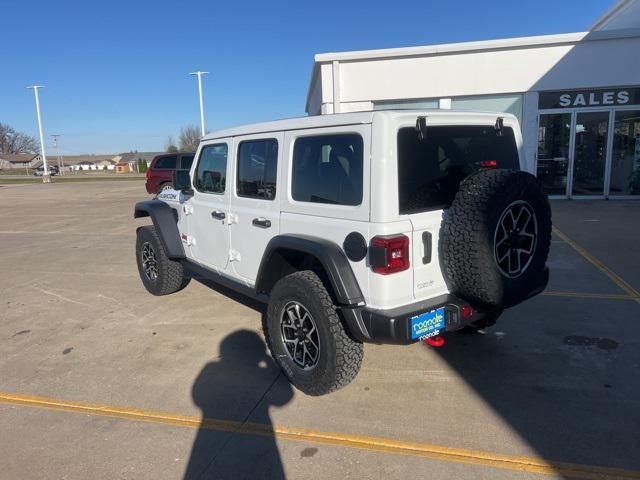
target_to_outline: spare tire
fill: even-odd
[[[545,286],[548,275],[546,267],[551,235],[551,212],[548,200],[534,176],[526,172],[502,169],[480,171],[469,176],[462,182],[451,206],[445,214],[440,235],[440,249],[446,281],[450,290],[471,302],[494,307],[509,307],[521,302]]]

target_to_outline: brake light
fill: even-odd
[[[485,168],[493,168],[497,167],[497,160],[484,160],[484,161],[477,162],[479,166]]]
[[[151,172],[150,168],[149,170],[146,171],[146,175],[145,175],[147,180],[149,180]]]
[[[410,265],[409,252],[409,238],[404,235],[396,235],[394,236],[378,236],[373,238],[371,244],[370,262],[374,272],[384,275],[400,272],[409,269]]]

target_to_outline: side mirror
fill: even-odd
[[[175,170],[173,176],[173,181],[175,190],[181,191],[184,195],[193,195],[194,191],[191,184],[191,179],[188,170]]]

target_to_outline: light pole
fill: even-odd
[[[204,115],[203,105],[202,82],[202,76],[208,74],[209,72],[198,71],[196,72],[191,72],[190,75],[196,75],[198,79],[198,86],[199,100],[200,112],[201,134],[204,137],[206,133]]]
[[[64,174],[64,169],[65,167],[63,158],[59,151],[58,138],[62,135],[58,134],[52,134],[51,137],[53,137],[54,144],[54,148],[56,149],[57,162],[59,171],[63,176]]]
[[[33,85],[33,86],[26,87],[34,90],[37,117],[37,121],[39,130],[39,135],[41,147],[41,152],[43,163],[44,172],[43,173],[43,183],[49,183],[50,181],[45,150],[44,138],[41,120],[40,106],[39,101],[38,89],[43,88],[43,86]]]

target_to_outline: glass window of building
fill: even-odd
[[[452,109],[457,110],[467,110],[497,112],[503,112],[513,114],[521,121],[522,113],[523,98],[521,94],[511,94],[507,95],[489,95],[462,97],[452,98]]]
[[[640,110],[633,110],[629,111],[615,111],[615,117],[610,187],[610,195],[640,195]]]

